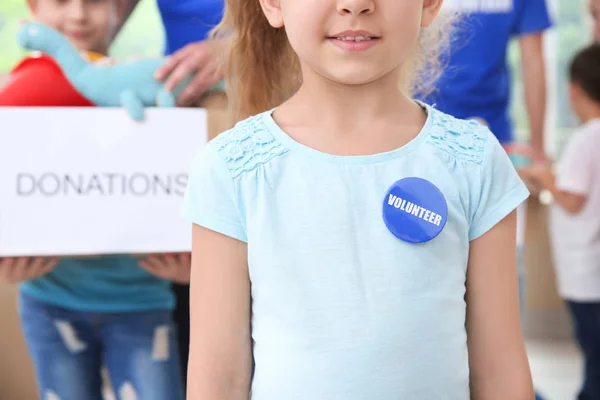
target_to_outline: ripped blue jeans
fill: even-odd
[[[102,368],[106,367],[116,398],[120,400],[184,400],[176,334],[171,312],[167,310],[119,313],[102,313],[80,312],[53,306],[21,294],[19,301],[19,309],[24,335],[33,360],[41,399],[64,400],[102,400]]]

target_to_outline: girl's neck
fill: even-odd
[[[398,117],[415,107],[415,103],[401,91],[397,72],[393,72],[373,82],[362,85],[346,85],[337,83],[327,79],[311,71],[304,74],[303,83],[299,90],[288,102],[288,109],[294,109],[296,115],[308,115],[319,119],[323,125],[337,127],[341,130],[351,131],[361,127],[371,121]]]

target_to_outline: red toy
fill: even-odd
[[[95,106],[91,102],[76,91],[66,78],[58,64],[50,57],[45,55],[27,57],[12,70],[5,87],[0,88],[0,106]]]

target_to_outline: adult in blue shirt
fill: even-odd
[[[521,61],[526,108],[529,118],[530,144],[536,158],[541,159],[545,158],[543,133],[546,105],[546,78],[544,70],[542,35],[551,25],[545,0],[446,0],[444,7],[458,11],[463,15],[449,57],[447,68],[438,83],[436,92],[425,99],[441,110],[460,118],[476,118],[485,122],[502,143],[511,143],[514,139],[513,128],[509,112],[511,78],[507,57],[509,44],[513,38],[518,38],[521,52]]]

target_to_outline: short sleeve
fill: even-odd
[[[580,195],[588,195],[592,180],[592,166],[594,154],[591,148],[586,142],[584,132],[574,136],[568,143],[558,164],[555,171],[556,181],[556,186],[559,190]]]
[[[206,228],[241,241],[248,242],[243,222],[236,198],[236,193],[233,178],[226,164],[210,143],[197,154],[192,163],[188,176],[188,181],[184,197],[182,212],[185,217],[193,223]]]
[[[519,14],[515,29],[515,33],[518,35],[522,35],[544,31],[551,27],[552,25],[547,5],[546,0],[524,0],[521,7],[522,7]]]
[[[488,136],[482,160],[479,166],[479,178],[471,180],[469,216],[470,223],[469,232],[469,240],[474,240],[486,233],[512,212],[529,197],[529,192],[525,185],[518,175],[507,154],[494,135],[488,129]]]

